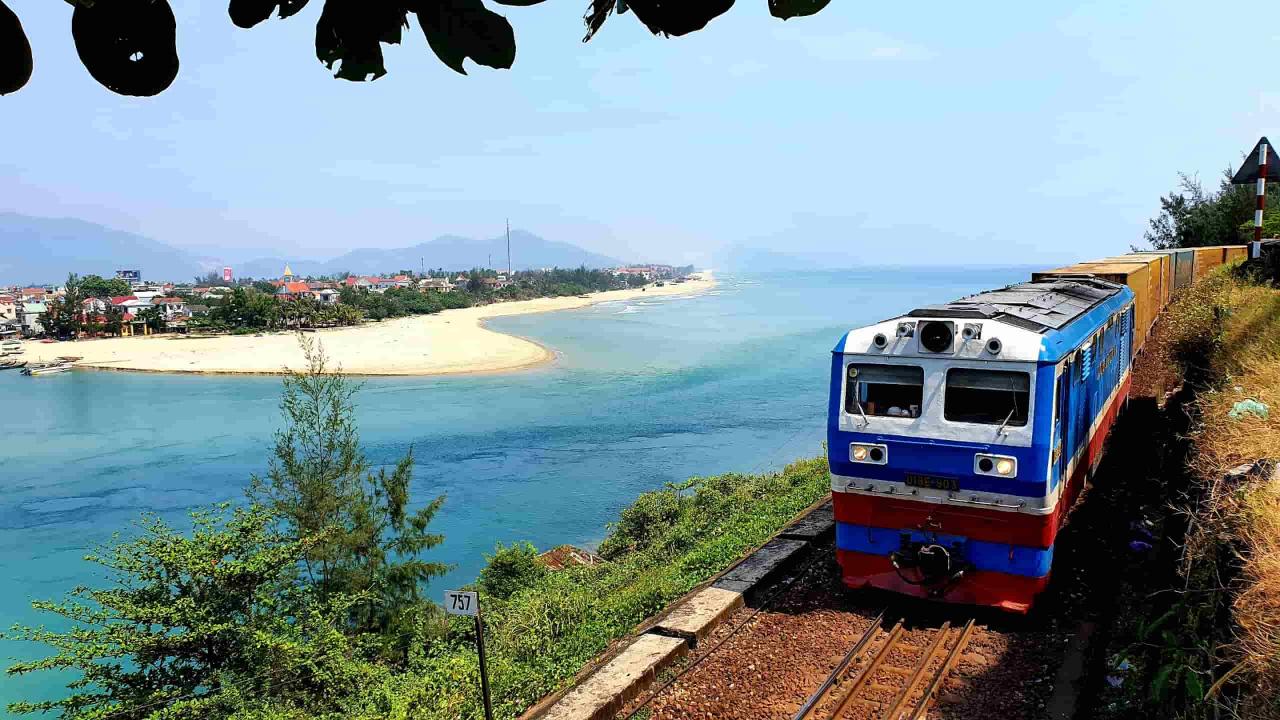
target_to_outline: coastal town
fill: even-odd
[[[653,296],[695,292],[708,286],[710,276],[687,267],[640,263],[606,269],[472,270],[402,271],[380,275],[296,276],[287,264],[276,279],[236,278],[230,266],[187,282],[149,279],[138,269],[120,269],[111,277],[69,275],[64,284],[0,287],[0,369],[20,369],[28,375],[57,374],[79,367],[181,372],[276,373],[294,363],[290,334],[345,329],[362,334],[326,335],[326,344],[346,359],[349,371],[370,374],[427,374],[510,369],[545,362],[552,354],[538,344],[485,330],[480,323],[490,317],[577,307],[642,294]],[[445,310],[460,312],[434,324],[422,316],[438,316]],[[162,339],[186,342],[156,344]]]

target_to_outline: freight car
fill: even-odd
[[[837,557],[846,586],[880,588],[915,596],[1027,612],[1048,581],[1057,533],[1101,456],[1107,434],[1128,398],[1131,362],[1143,348],[1157,317],[1175,293],[1224,263],[1244,258],[1246,246],[1217,246],[1183,250],[1138,252],[1035,273],[1031,281],[971,296],[848,332],[833,349],[828,416],[828,455],[836,523]]]

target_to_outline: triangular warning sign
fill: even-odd
[[[1245,159],[1244,163],[1232,179],[1232,184],[1254,184],[1258,178],[1260,168],[1259,159],[1261,146],[1265,144],[1267,148],[1267,180],[1280,181],[1280,159],[1275,146],[1264,136]]]

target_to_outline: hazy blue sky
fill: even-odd
[[[434,59],[416,25],[385,51],[390,74],[371,84],[333,80],[313,56],[313,33],[320,0],[293,18],[242,31],[229,24],[224,2],[176,1],[182,71],[171,89],[150,100],[118,97],[93,82],[76,57],[69,32],[71,7],[55,0],[7,0],[24,22],[35,52],[36,71],[27,89],[0,99],[0,208],[36,215],[77,216],[193,248],[226,247],[230,256],[275,253],[328,257],[353,246],[402,246],[444,234],[495,235],[508,215],[514,225],[612,255],[704,263],[728,243],[840,253],[868,262],[1044,262],[1118,252],[1137,240],[1180,169],[1211,181],[1265,132],[1280,136],[1280,24],[1274,1],[874,3],[837,0],[817,17],[782,22],[768,17],[765,0],[745,0],[699,33],[675,39],[653,38],[632,16],[614,17],[590,44],[581,43],[584,0],[552,0],[531,8],[497,7],[515,26],[519,48],[514,69],[457,75]]]

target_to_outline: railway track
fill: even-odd
[[[936,628],[906,629],[901,617],[887,629],[883,611],[839,662],[826,679],[794,716],[792,720],[835,720],[839,719],[880,720],[922,720],[931,702],[967,644],[975,628],[972,618],[957,628],[947,622]]]

